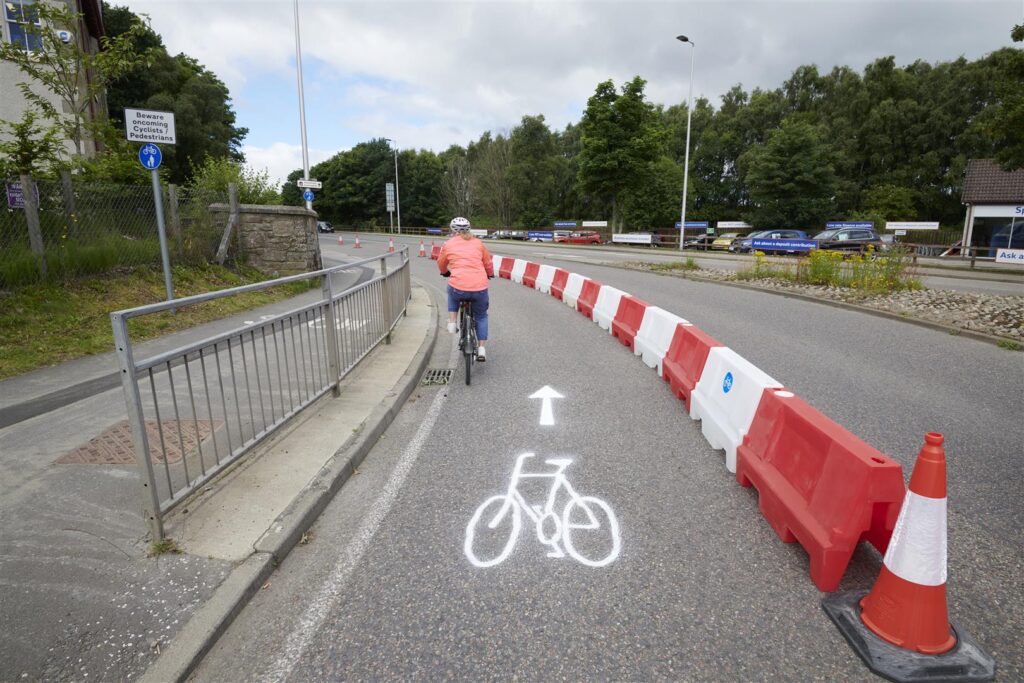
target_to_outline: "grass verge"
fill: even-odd
[[[161,301],[165,298],[162,272],[158,268],[140,267],[131,271],[62,284],[44,284],[7,291],[0,290],[0,379],[9,377],[83,356],[113,351],[113,343],[109,312]],[[129,325],[133,341],[150,339],[294,296],[320,284],[316,282],[304,281],[213,301],[179,310],[175,315],[169,312],[132,319]],[[172,276],[176,297],[182,297],[267,280],[268,276],[248,267],[232,269],[213,265],[174,267]]]

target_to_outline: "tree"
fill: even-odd
[[[240,204],[248,204],[277,205],[282,203],[281,195],[271,181],[267,171],[256,172],[239,163],[226,158],[216,158],[208,156],[194,168],[189,186],[196,189],[227,196],[229,184],[233,183],[237,185]]]
[[[482,139],[478,152],[479,158],[474,167],[476,182],[481,192],[481,203],[484,210],[496,219],[500,227],[511,227],[514,223],[515,191],[512,184],[510,171],[513,163],[512,143],[506,137],[499,135],[492,140],[488,134],[486,140]]]
[[[653,228],[673,226],[680,218],[680,206],[683,178],[683,167],[666,155],[654,162],[649,181],[642,186],[630,191],[626,197],[623,209],[625,223],[636,228]]]
[[[625,194],[645,184],[650,178],[652,162],[661,154],[663,140],[656,111],[651,104],[643,99],[645,81],[637,76],[622,87],[621,94],[616,93],[614,85],[610,80],[600,83],[589,100],[580,125],[582,148],[579,161],[579,179],[584,191],[592,194],[611,208],[613,231],[621,231],[623,222],[618,200]]]
[[[747,215],[757,227],[766,229],[796,227],[814,227],[825,221],[834,212],[835,173],[832,164],[832,152],[812,125],[797,117],[784,119],[780,128],[769,133],[766,144],[753,147],[741,157],[740,163],[744,170],[753,206]]]
[[[228,88],[215,75],[196,60],[184,54],[169,55],[159,35],[146,25],[140,30],[131,29],[142,20],[128,9],[103,3],[103,18],[108,35],[117,37],[129,35],[137,52],[149,55],[148,64],[132,67],[109,84],[107,98],[111,120],[123,124],[123,109],[136,107],[174,112],[177,134],[177,144],[166,147],[163,164],[171,182],[186,182],[195,166],[203,164],[207,156],[242,162],[241,143],[249,130],[237,126]]]
[[[533,116],[524,116],[518,126],[511,131],[510,140],[513,160],[509,173],[516,205],[515,212],[519,223],[525,227],[549,226],[553,218],[557,201],[556,186],[559,168],[555,138],[545,122],[543,115]]]
[[[477,204],[472,171],[466,150],[454,144],[439,157],[443,167],[441,182],[441,194],[448,212],[454,216],[467,216],[473,214]]]
[[[1021,88],[1021,84],[1024,80],[1024,50],[1008,48],[994,54],[1000,78],[997,82],[995,95],[999,99],[986,130],[996,147],[996,159],[1007,170],[1024,168],[1024,93]],[[1011,33],[1014,42],[1024,42],[1024,23],[1014,27]]]
[[[0,122],[0,130],[5,129],[10,133],[10,139],[0,142],[0,178],[16,177],[22,174],[37,174],[48,170],[59,163],[61,141],[57,129],[52,127],[46,128],[37,123],[38,115],[34,110],[26,110],[20,122]]]
[[[82,47],[75,38],[64,43],[59,32],[65,30],[75,35],[76,29],[82,25],[82,15],[72,11],[65,3],[38,2],[31,5],[22,5],[20,11],[33,13],[36,20],[22,24],[40,48],[36,50],[25,50],[19,43],[5,42],[0,45],[0,61],[12,62],[28,79],[17,84],[23,96],[43,118],[48,119],[73,146],[75,161],[85,157],[85,141],[101,139],[103,129],[109,125],[103,116],[95,117],[89,112],[101,109],[104,93],[110,83],[145,60],[134,48],[134,39],[145,29],[138,17],[119,36],[100,36],[100,49],[95,55]],[[60,100],[61,106],[56,105],[45,95],[33,90],[33,84],[38,84]]]

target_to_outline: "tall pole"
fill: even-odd
[[[687,123],[684,168],[684,181],[681,205],[681,214],[679,248],[682,252],[684,248],[686,225],[686,218],[688,183],[689,156],[690,146],[690,133],[692,113],[692,92],[694,65],[694,43],[685,36],[678,36],[677,39],[691,46],[691,65],[688,92],[687,105]]]
[[[298,0],[294,0],[294,15],[295,23],[297,74],[300,117],[301,140],[303,163],[303,176],[304,180],[309,180],[309,163],[306,128],[301,50]],[[312,210],[312,202],[306,201],[306,208]]]
[[[398,150],[397,143],[394,150],[395,168],[395,193],[397,217],[397,224],[398,234],[401,235],[401,225],[400,202],[399,194],[398,173]]]

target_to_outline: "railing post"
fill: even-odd
[[[970,268],[974,270],[977,254],[978,248],[974,247],[970,247],[971,255],[970,264]]]
[[[332,274],[328,273],[322,276],[322,295],[324,299],[322,311],[322,316],[325,326],[325,332],[327,344],[328,364],[332,386],[332,395],[336,397],[340,396],[340,358],[338,342],[338,327],[333,300]]]
[[[382,295],[383,301],[383,313],[385,320],[386,331],[385,344],[391,344],[391,338],[392,318],[390,294],[391,287],[388,276],[387,261],[387,256],[380,258],[383,291]]]
[[[135,375],[134,359],[128,332],[127,320],[120,313],[110,313],[118,363],[135,449],[135,456],[140,476],[143,513],[153,541],[161,541],[164,537],[159,497],[152,465],[141,397]]]
[[[48,273],[45,252],[41,233],[39,215],[39,203],[34,182],[29,174],[21,174],[20,180],[24,205],[24,210],[27,223],[31,249],[36,258],[41,280],[46,280]]]

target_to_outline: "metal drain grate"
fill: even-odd
[[[428,369],[425,373],[421,384],[425,386],[438,385],[449,385],[453,373],[453,369]]]

